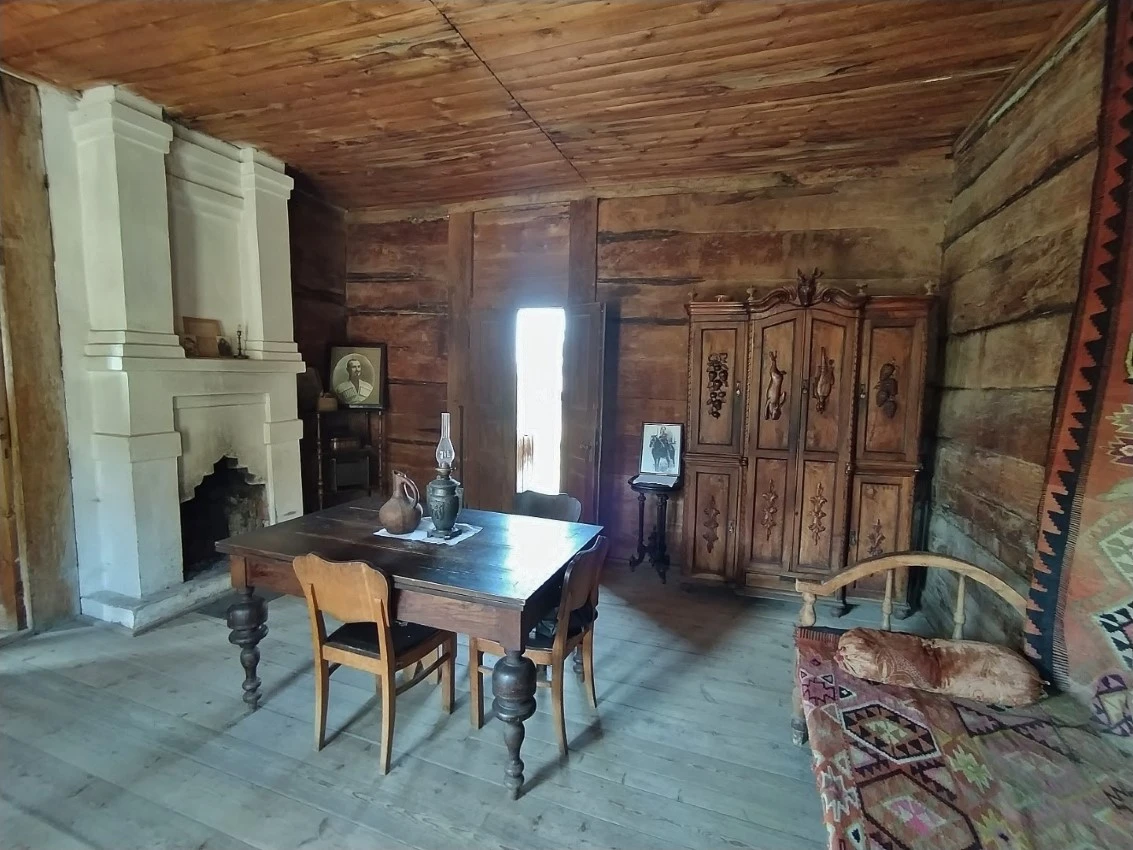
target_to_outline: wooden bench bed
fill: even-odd
[[[1002,579],[974,565],[943,556],[916,552],[886,556],[859,564],[824,583],[796,582],[805,602],[796,634],[796,713],[791,725],[796,743],[810,743],[831,849],[932,847],[936,850],[1010,848],[1062,850],[1070,847],[1108,849],[1133,846],[1133,758],[1089,727],[1088,712],[1065,698],[1047,699],[1026,708],[1003,709],[914,689],[882,685],[850,676],[833,660],[841,630],[815,628],[815,600],[864,577],[885,572],[887,590],[882,607],[882,629],[891,628],[893,571],[913,567],[947,570],[958,575],[952,637],[962,637],[965,599],[970,582],[982,584],[1022,613],[1027,601]]]

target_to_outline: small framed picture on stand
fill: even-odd
[[[639,474],[633,479],[633,483],[675,487],[680,477],[681,469],[682,425],[678,423],[644,423],[639,470]]]

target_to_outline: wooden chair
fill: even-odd
[[[587,549],[579,553],[565,571],[554,634],[551,638],[537,634],[529,641],[524,655],[537,665],[550,666],[552,677],[550,681],[540,678],[537,687],[550,687],[552,694],[554,723],[560,754],[567,755],[567,745],[563,699],[564,661],[573,649],[581,647],[583,662],[583,677],[591,707],[597,706],[594,676],[593,653],[594,624],[597,614],[600,572],[607,554],[608,540],[600,535]],[[469,641],[471,710],[472,725],[479,730],[483,724],[483,706],[482,701],[483,675],[493,673],[493,667],[483,665],[484,653],[502,657],[505,648],[491,641],[471,637]]]
[[[568,522],[577,522],[581,515],[581,502],[566,493],[553,495],[527,490],[515,495],[513,502],[513,513],[522,515]],[[573,669],[578,674],[583,674],[583,662],[580,651],[576,650]],[[557,616],[557,610],[551,610],[546,619],[553,622]],[[540,676],[545,674],[545,668],[539,667]]]
[[[581,515],[581,502],[565,493],[550,495],[528,490],[515,495],[513,502],[513,513],[522,515],[556,520],[568,522],[577,522]]]
[[[395,714],[396,696],[436,672],[435,681],[439,679],[443,711],[450,714],[453,707],[456,639],[453,633],[419,625],[390,622],[390,583],[385,574],[363,562],[332,562],[310,554],[294,559],[294,570],[306,598],[311,627],[315,670],[315,746],[318,751],[324,746],[330,675],[342,664],[375,674],[381,699],[382,721],[380,758],[383,775],[389,771]],[[342,626],[327,636],[323,612],[345,622]],[[396,672],[411,665],[418,665],[413,675],[399,686],[395,681]],[[431,654],[436,656],[426,664],[424,659]]]

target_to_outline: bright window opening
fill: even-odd
[[[563,349],[565,329],[565,311],[561,308],[525,308],[518,311],[516,329],[517,397],[517,492],[528,490],[551,494],[560,493],[560,452],[562,432]]]

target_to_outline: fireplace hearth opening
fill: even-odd
[[[206,476],[195,489],[193,498],[181,504],[181,531],[183,562],[183,574],[186,581],[222,563],[225,557],[214,549],[216,542],[227,537],[264,526],[268,518],[264,484],[254,482],[246,468],[239,466],[236,459],[226,456],[216,462],[212,473]]]

